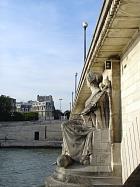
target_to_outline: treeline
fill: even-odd
[[[67,109],[64,113],[59,110],[54,110],[53,116],[54,114],[54,120],[58,120],[59,119],[63,116],[65,116],[66,119],[69,119],[70,115],[70,111],[68,110]]]
[[[14,113],[8,112],[0,112],[0,121],[27,121],[38,120],[38,113],[34,112],[23,113],[17,112],[12,112]]]
[[[22,112],[24,113],[19,112],[15,112],[15,105],[14,107],[10,97],[2,95],[0,97],[0,121],[27,121],[38,120],[39,118],[38,113],[36,112]],[[60,119],[63,117],[66,119],[69,119],[70,113],[70,112],[71,111],[67,110],[63,113],[59,110],[54,110],[53,115],[55,120]]]
[[[21,113],[19,112],[13,112],[13,108],[11,100],[11,98],[3,95],[2,95],[0,97],[0,121],[25,121],[38,120],[38,113],[34,112]]]

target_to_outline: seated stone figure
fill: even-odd
[[[85,104],[85,107],[81,114],[73,115],[73,116],[69,121],[62,124],[63,145],[62,150],[62,154],[57,161],[58,165],[58,166],[63,167],[67,166],[71,164],[72,164],[72,160],[80,162],[81,164],[88,165],[90,164],[90,154],[91,156],[94,150],[92,150],[94,142],[93,141],[94,133],[95,129],[109,128],[109,99],[107,90],[110,85],[110,83],[108,79],[106,81],[105,85],[102,84],[103,78],[101,74],[90,71],[87,75],[87,84],[89,87],[92,93],[91,95],[88,99]],[[64,155],[68,155],[68,157],[66,156]],[[60,162],[61,159],[61,164]]]

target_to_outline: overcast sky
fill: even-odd
[[[103,1],[104,0],[0,0],[0,95],[3,94],[14,98],[18,101],[36,100],[36,95],[52,95],[55,103],[55,107],[59,109],[60,105],[59,98],[62,98],[62,110],[64,111],[69,108],[69,104],[71,101],[71,94],[74,89],[74,81],[75,73],[78,72],[78,79],[79,79],[83,64],[83,33],[82,22],[87,21],[89,25],[87,31],[87,47],[89,47],[99,15]]]

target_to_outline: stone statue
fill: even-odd
[[[86,101],[84,110],[80,114],[74,115],[73,116],[69,121],[62,124],[63,145],[62,150],[62,155],[60,156],[59,157],[57,161],[57,165],[61,167],[66,167],[70,165],[74,161],[80,162],[82,164],[86,165],[90,165],[90,157],[93,153],[93,146],[94,142],[93,141],[94,133],[95,129],[109,128],[109,103],[108,90],[110,87],[110,82],[107,77],[105,84],[102,83],[103,79],[102,75],[101,74],[90,71],[87,75],[87,84],[90,89],[92,93],[90,97]]]

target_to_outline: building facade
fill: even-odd
[[[26,102],[17,102],[16,105],[16,111],[19,112],[37,112],[39,116],[39,119],[42,120],[53,120],[54,118],[54,109],[55,111],[54,103],[53,99],[51,95],[47,96],[41,96],[37,95],[37,101],[31,101],[33,100]]]
[[[38,94],[37,99],[37,101],[32,102],[32,111],[37,112],[38,112],[39,116],[39,119],[44,120],[53,120],[54,118],[54,109],[55,111],[54,103],[53,99],[51,95],[47,96],[39,96]]]
[[[32,104],[27,102],[17,102],[16,105],[16,111],[19,112],[30,112],[32,107]]]

